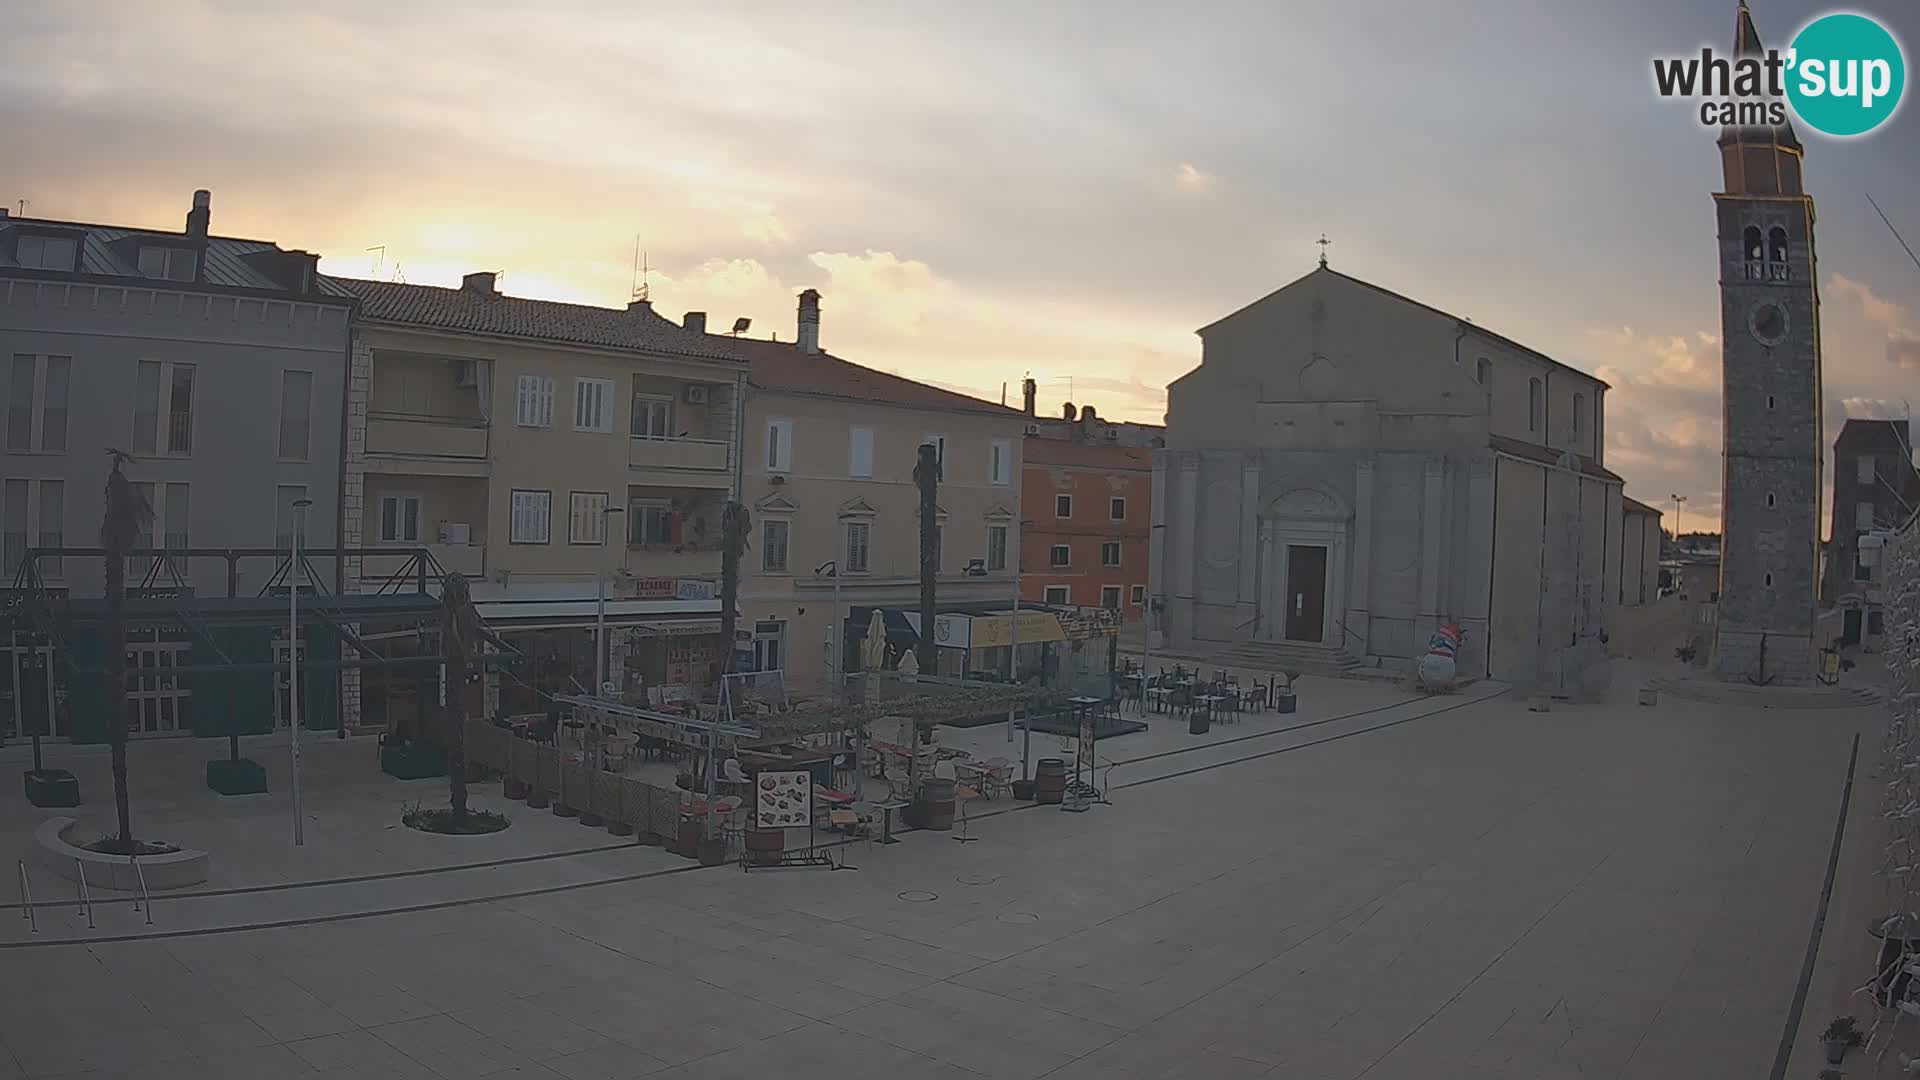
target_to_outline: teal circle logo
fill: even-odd
[[[1905,81],[1905,61],[1898,40],[1876,20],[1855,13],[1835,13],[1818,18],[1801,30],[1792,43],[1787,60],[1786,93],[1797,116],[1813,129],[1830,136],[1849,137],[1871,132],[1892,117],[1902,100]]]

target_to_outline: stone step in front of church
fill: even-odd
[[[1154,659],[1190,663],[1197,665],[1238,668],[1277,673],[1291,672],[1328,677],[1353,677],[1371,673],[1355,658],[1343,649],[1303,643],[1255,642],[1221,643],[1218,648],[1202,652],[1155,652]]]

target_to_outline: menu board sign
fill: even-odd
[[[754,779],[755,795],[754,827],[758,829],[776,829],[808,826],[811,822],[812,792],[812,775],[806,771],[759,772]]]

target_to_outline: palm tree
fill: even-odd
[[[469,658],[480,637],[477,617],[471,602],[466,578],[457,573],[451,573],[443,581],[443,636],[447,662],[447,687],[443,709],[452,820],[457,823],[463,821],[468,814],[467,767],[465,748],[465,692]]]
[[[128,854],[135,851],[131,826],[127,776],[127,720],[125,587],[126,553],[147,530],[154,514],[142,494],[125,477],[121,469],[128,455],[109,448],[112,466],[106,487],[106,510],[100,533],[101,546],[106,550],[105,583],[107,614],[104,631],[106,676],[108,684],[107,734],[110,748],[120,850]]]

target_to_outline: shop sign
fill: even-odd
[[[949,613],[935,615],[934,639],[937,646],[947,648],[970,649],[972,617],[963,614]],[[902,613],[917,635],[920,631],[920,613],[910,611]]]
[[[1053,613],[1043,611],[1023,611],[1019,613],[1018,639],[1022,645],[1062,641],[1067,639],[1059,620]],[[971,648],[1005,647],[1011,644],[1012,616],[1008,615],[975,617],[970,628]]]
[[[700,579],[680,579],[675,582],[674,598],[678,600],[687,601],[706,601],[719,599],[719,587],[715,581]]]
[[[676,595],[676,580],[672,578],[658,577],[638,577],[631,579],[625,590],[632,599],[645,600],[663,600],[674,599]]]
[[[1121,613],[1115,609],[1081,607],[1058,617],[1061,628],[1067,640],[1080,640],[1102,636],[1112,636],[1118,633],[1122,623]]]

